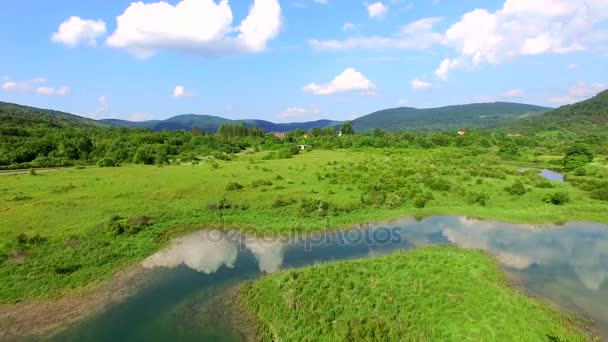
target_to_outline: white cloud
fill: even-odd
[[[153,120],[155,119],[155,116],[152,114],[146,113],[136,112],[128,118],[129,121],[133,121],[137,122]]]
[[[93,20],[84,20],[76,16],[72,16],[60,25],[57,32],[52,34],[51,41],[63,44],[69,47],[75,47],[79,45],[84,44],[91,46],[95,46],[97,43],[97,39],[106,33],[106,25],[104,21],[100,20],[95,21]]]
[[[328,0],[314,0],[314,2],[319,4],[328,5]]]
[[[397,101],[397,105],[402,106],[407,106],[409,103],[409,101],[405,99],[400,99]]]
[[[584,99],[593,96],[602,91],[608,89],[608,83],[589,83],[582,81],[578,81],[573,85],[569,88],[567,94],[549,97],[545,100],[550,103],[561,104],[570,104]]]
[[[444,59],[441,63],[439,67],[435,72],[435,75],[441,79],[445,81],[447,81],[449,71],[459,65],[459,61],[457,60],[448,59]]]
[[[173,95],[171,95],[175,98],[185,97],[189,97],[194,95],[190,92],[186,90],[184,86],[177,86],[174,88]]]
[[[380,20],[384,18],[387,15],[388,11],[388,7],[381,2],[375,2],[375,3],[368,5],[367,8],[368,14],[370,18]]]
[[[509,98],[521,97],[524,95],[524,91],[520,89],[511,89],[501,94],[502,97]]]
[[[345,32],[352,30],[356,30],[357,28],[358,27],[354,24],[349,22],[347,22],[343,25],[342,30]]]
[[[404,25],[393,37],[372,36],[354,37],[350,37],[344,40],[332,40],[320,41],[312,38],[309,42],[315,49],[338,50],[353,49],[357,48],[372,49],[426,49],[442,41],[443,38],[441,34],[432,31],[433,27],[443,19],[440,18],[426,18]]]
[[[266,49],[267,42],[277,36],[281,27],[281,9],[278,0],[254,0],[247,17],[236,27],[232,26],[233,15],[227,0],[222,0],[216,4],[214,0],[182,0],[174,6],[164,1],[147,4],[140,2],[132,3],[118,19],[116,31],[107,40],[107,44],[113,47],[126,49],[137,56],[143,58],[148,57],[161,50],[168,50],[192,53],[207,56],[215,56],[228,54],[260,52]]]
[[[317,117],[314,116],[318,115],[322,110],[317,106],[312,106],[308,108],[302,107],[289,107],[284,111],[278,114],[278,117],[282,119],[289,119],[307,117],[313,116],[316,120]]]
[[[29,92],[38,85],[46,83],[46,78],[37,78],[25,81],[13,81],[9,78],[5,78],[5,82],[2,85],[1,89],[8,91],[12,91]]]
[[[71,89],[67,86],[56,88],[43,85],[48,81],[44,78],[37,78],[25,81],[13,81],[7,78],[0,88],[6,91],[33,92],[42,95],[65,95],[69,93]]]
[[[303,92],[308,92],[317,95],[327,95],[352,91],[361,91],[363,95],[370,95],[370,92],[375,90],[375,85],[361,73],[352,68],[348,68],[344,72],[333,79],[330,83],[323,85],[318,85],[314,83],[308,85],[302,88]]]
[[[502,9],[492,13],[484,9],[479,9],[466,13],[461,20],[450,27],[445,34],[447,45],[455,49],[462,58],[467,58],[474,66],[485,62],[496,64],[520,56],[546,54],[550,53],[561,54],[588,49],[593,41],[600,38],[593,35],[599,23],[608,19],[608,3],[604,0],[506,0]]]
[[[41,86],[41,87],[36,88],[36,93],[43,95],[51,96],[52,95],[65,95],[69,93],[70,92],[70,88],[66,86],[65,86],[58,88],[49,87],[45,86]]]
[[[570,64],[566,67],[571,70],[576,69],[579,67],[577,64]]]
[[[432,83],[417,79],[415,79],[411,81],[411,87],[416,90],[427,90],[433,88],[433,87]]]
[[[98,107],[94,112],[91,112],[84,115],[85,116],[94,119],[98,119],[103,117],[101,116],[107,115],[107,113],[109,106],[109,102],[106,96],[100,96],[98,99],[99,106]]]

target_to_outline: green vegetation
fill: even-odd
[[[224,125],[216,135],[195,127],[188,131],[157,132],[142,129],[108,128],[94,121],[57,113],[10,105],[0,115],[0,169],[26,169],[26,171],[1,175],[0,196],[0,279],[0,302],[52,297],[81,290],[102,281],[114,272],[149,255],[163,246],[172,235],[189,230],[213,227],[239,227],[255,233],[281,234],[290,229],[308,231],[400,217],[448,214],[533,223],[577,220],[607,222],[606,205],[608,198],[608,131],[510,136],[500,131],[467,131],[465,137],[449,131],[421,133],[407,132],[393,133],[377,129],[370,133],[338,135],[333,127],[290,131],[282,139],[241,123]],[[566,183],[552,182],[537,175],[542,168],[566,172]],[[51,171],[35,170],[30,168],[71,165],[75,168]],[[301,153],[295,146],[301,144],[310,146]]]
[[[368,132],[376,128],[391,131],[416,131],[474,129],[495,127],[513,120],[541,114],[551,109],[549,108],[531,105],[512,103],[498,102],[496,103],[484,103],[442,107],[438,108],[420,109],[404,107],[383,110],[364,116],[352,121],[352,125],[357,132]]]
[[[239,155],[228,160],[206,159],[197,164],[166,165],[162,167],[130,164],[117,168],[94,167],[38,172],[36,177],[25,173],[1,175],[0,207],[3,223],[0,227],[0,279],[0,298],[2,302],[36,298],[45,298],[80,290],[103,280],[110,274],[149,255],[163,246],[171,235],[189,230],[213,227],[241,227],[255,233],[282,233],[289,229],[308,231],[360,223],[409,216],[452,214],[532,223],[577,220],[608,222],[604,201],[590,198],[595,188],[583,190],[589,184],[608,178],[608,168],[600,163],[584,177],[573,176],[578,184],[549,182],[537,175],[538,171],[518,172],[522,162],[500,159],[497,149],[483,150],[453,147],[431,149],[413,148],[400,149],[318,150],[303,153],[289,159],[265,159],[271,151]],[[571,202],[560,205],[547,204],[544,199],[558,192],[568,193]],[[503,189],[520,181],[528,191],[516,197]],[[29,238],[40,236],[44,241],[37,244],[19,243],[21,233]],[[540,156],[561,163],[560,156]]]
[[[241,295],[259,321],[261,339],[269,341],[336,340],[432,341],[437,340],[462,341],[466,340],[577,341],[588,340],[580,320],[562,314],[542,302],[529,298],[507,285],[502,273],[491,257],[479,251],[465,250],[452,247],[431,247],[418,249],[385,257],[316,265],[308,268],[282,271],[245,285]]]

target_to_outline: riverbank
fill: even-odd
[[[443,246],[418,249],[385,257],[322,264],[300,269],[283,271],[260,279],[243,287],[241,295],[259,321],[261,340],[297,341],[310,339],[351,340],[377,339],[384,340],[537,340],[551,339],[567,341],[587,341],[590,337],[587,324],[571,315],[562,314],[543,302],[524,296],[518,289],[508,286],[502,272],[490,256],[482,252]]]
[[[147,281],[146,273],[142,267],[138,265],[128,268],[114,275],[105,284],[97,286],[86,291],[81,295],[64,296],[56,299],[41,301],[28,301],[10,304],[0,304],[0,340],[8,341],[22,339],[47,337],[69,328],[74,324],[83,321],[100,312],[112,304],[122,301],[139,290]]]
[[[250,234],[285,234],[292,231],[311,232],[411,216],[420,217],[451,214],[510,222],[547,223],[575,221],[608,222],[604,202],[590,198],[588,193],[568,183],[548,182],[534,172],[520,173],[512,162],[503,164],[493,154],[472,154],[467,149],[443,148],[432,150],[311,151],[290,159],[266,160],[263,153],[239,156],[230,161],[211,160],[198,165],[150,166],[126,166],[118,168],[96,168],[59,170],[34,176],[29,174],[3,175],[0,190],[0,213],[5,223],[0,228],[0,277],[7,280],[0,283],[0,302],[9,303],[18,301],[45,300],[78,294],[85,288],[102,283],[116,271],[137,263],[161,248],[176,234],[206,228],[238,228]],[[569,201],[560,205],[546,203],[544,199],[558,192],[568,193]],[[524,191],[514,194],[506,190],[519,181]]]

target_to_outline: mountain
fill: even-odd
[[[197,127],[209,132],[215,132],[223,124],[245,124],[250,127],[257,127],[263,129],[267,132],[282,132],[291,131],[297,129],[309,130],[313,128],[322,128],[339,124],[339,122],[328,120],[321,120],[309,122],[295,123],[274,123],[262,120],[231,120],[215,116],[203,115],[187,114],[177,116],[164,120],[156,120],[140,122],[135,122],[113,119],[105,119],[100,121],[116,126],[131,128],[147,128],[154,131],[169,130],[189,130],[193,127]]]
[[[606,126],[608,126],[608,89],[591,98],[571,105],[566,105],[538,116],[517,121],[508,125],[511,129],[526,132],[549,131],[564,131],[564,130],[581,132],[585,131],[598,130],[606,131]]]
[[[45,126],[55,128],[81,128],[104,127],[110,127],[109,124],[82,117],[68,113],[19,105],[10,103],[0,102],[0,123],[15,126]]]
[[[356,132],[370,131],[376,128],[392,131],[416,131],[482,128],[489,128],[497,126],[508,121],[524,117],[537,115],[547,112],[550,108],[518,103],[497,102],[495,103],[483,103],[449,106],[437,108],[420,109],[404,107],[382,110],[359,118],[351,122]]]

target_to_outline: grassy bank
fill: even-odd
[[[566,316],[538,301],[527,297],[505,284],[504,277],[492,258],[483,252],[446,247],[433,247],[417,249],[380,258],[322,264],[303,269],[282,271],[246,285],[241,294],[259,321],[262,340],[300,341],[305,340],[389,340],[398,341],[451,340],[455,341],[476,340],[505,340],[538,341],[545,340],[568,341],[587,340],[581,324],[576,319]]]
[[[265,153],[238,156],[229,161],[209,159],[196,165],[146,166],[127,165],[119,168],[90,168],[49,171],[35,175],[25,174],[0,175],[0,302],[46,298],[80,291],[105,279],[112,273],[149,255],[160,248],[175,233],[206,227],[243,227],[254,233],[285,233],[291,229],[314,230],[408,216],[448,214],[530,223],[564,222],[572,220],[608,222],[604,202],[590,198],[589,193],[568,183],[547,182],[537,175],[535,169],[521,174],[517,162],[501,160],[494,151],[452,148],[426,150],[412,149],[375,149],[356,151],[311,151],[290,159],[266,160]],[[549,204],[544,200],[559,192],[566,193],[570,201],[561,205]],[[590,182],[603,174],[588,173],[580,182]],[[523,185],[516,194],[509,190],[517,181]],[[534,167],[534,163],[527,162],[526,167]]]

